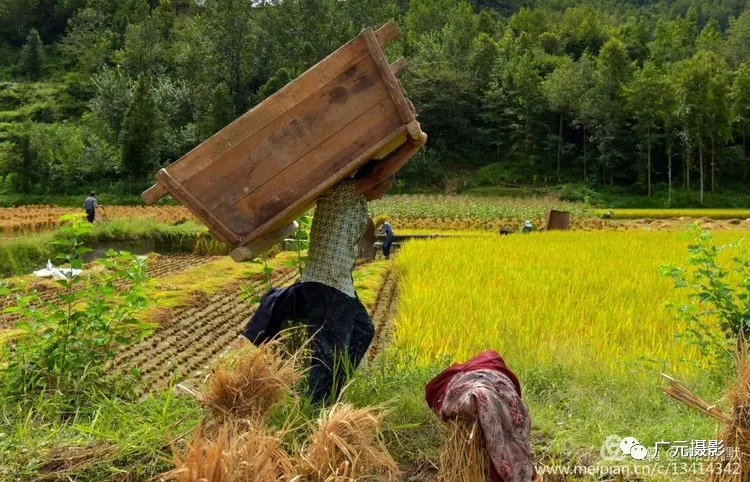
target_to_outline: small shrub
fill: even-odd
[[[106,366],[122,346],[131,344],[145,336],[151,326],[135,318],[135,314],[146,306],[147,300],[142,289],[146,276],[146,264],[129,253],[109,251],[106,258],[98,262],[104,269],[93,278],[86,273],[74,277],[73,270],[83,268],[82,255],[91,250],[83,245],[82,239],[92,227],[78,215],[65,215],[62,219],[65,224],[53,244],[58,251],[56,259],[65,265],[63,278],[57,282],[64,289],[58,299],[52,302],[43,300],[36,291],[26,293],[15,290],[16,304],[4,311],[19,313],[22,317],[16,324],[14,334],[3,346],[2,390],[12,397],[31,393],[53,391],[64,396],[74,407],[102,390],[112,395],[112,377],[108,376]],[[0,295],[11,295],[9,287],[2,287]]]
[[[673,279],[676,288],[689,290],[689,303],[677,305],[672,304],[679,318],[685,322],[687,329],[678,336],[699,347],[702,354],[714,363],[719,364],[731,360],[738,337],[747,338],[750,333],[750,257],[741,242],[720,245],[716,245],[710,231],[702,230],[696,222],[693,229],[694,241],[688,248],[690,255],[687,267],[663,266],[663,273]],[[718,260],[720,253],[727,250],[733,251],[729,266],[720,265]],[[721,331],[716,331],[714,320],[718,321]]]

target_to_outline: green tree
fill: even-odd
[[[157,149],[156,142],[159,138],[160,114],[156,106],[152,91],[151,78],[145,74],[138,77],[131,101],[124,116],[121,135],[121,153],[123,165],[126,174],[133,180],[141,181],[146,177],[157,163],[156,154]]]
[[[712,186],[715,186],[715,143],[725,141],[731,133],[728,91],[729,87],[725,71],[725,65],[722,59],[712,52],[700,51],[682,65],[678,85],[678,104],[687,156],[685,170],[687,188],[690,184],[689,177],[690,168],[689,155],[692,150],[697,148],[699,157],[699,182],[700,202],[703,203],[705,182],[705,171],[704,154],[708,143],[711,156],[711,172]]]
[[[113,49],[114,33],[108,28],[106,18],[100,11],[92,8],[86,8],[81,10],[74,16],[68,20],[68,28],[65,36],[59,44],[61,51],[82,71],[88,73],[94,72],[105,65]]]
[[[632,79],[625,89],[629,111],[635,121],[635,131],[641,139],[646,152],[646,162],[647,196],[652,196],[652,150],[654,145],[660,138],[663,131],[662,126],[665,111],[671,107],[668,103],[670,86],[666,83],[667,79],[663,72],[651,62],[646,62],[643,67],[635,72]]]
[[[739,132],[742,143],[742,152],[745,159],[743,170],[743,180],[747,179],[749,168],[747,137],[750,126],[750,61],[745,61],[740,65],[735,74],[731,89],[731,106],[732,118]]]
[[[42,74],[44,61],[44,46],[36,29],[31,29],[28,35],[20,57],[19,68],[19,72],[33,80],[39,79]]]
[[[568,57],[563,57],[554,71],[550,73],[542,83],[542,91],[552,111],[557,113],[559,118],[556,157],[556,173],[559,181],[561,175],[561,163],[564,139],[563,132],[566,118],[572,114],[574,108],[582,101],[585,85],[578,72],[575,63]]]
[[[597,58],[596,83],[591,91],[591,108],[597,123],[596,130],[597,145],[603,182],[608,180],[610,185],[614,184],[615,171],[620,175],[625,175],[629,167],[625,161],[627,152],[629,148],[627,138],[628,134],[626,112],[626,101],[624,93],[624,86],[629,82],[631,74],[631,68],[624,43],[615,37],[605,43]]]
[[[730,26],[727,33],[727,39],[726,44],[727,56],[733,66],[737,66],[750,59],[750,9],[746,9],[737,17],[730,20]]]
[[[98,120],[103,121],[104,126],[99,126],[99,132],[102,137],[112,144],[117,144],[124,117],[133,96],[133,82],[129,75],[118,67],[105,67],[91,78],[91,82],[94,89],[94,98],[88,103],[92,113]]]
[[[494,139],[492,141],[497,150],[497,158],[499,162],[501,149],[507,147],[511,156],[518,160],[529,175],[538,177],[538,163],[540,142],[544,135],[544,125],[542,121],[542,115],[546,107],[546,103],[542,88],[542,79],[537,62],[533,54],[527,52],[521,55],[512,54],[507,58],[500,58],[496,64],[492,80],[484,97],[483,106],[484,119],[493,127],[488,130]]]

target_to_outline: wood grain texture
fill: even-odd
[[[163,197],[168,194],[167,190],[162,184],[157,183],[146,190],[141,194],[141,197],[146,204],[149,205],[153,204]]]
[[[368,49],[377,66],[383,80],[384,84],[397,108],[403,122],[407,124],[415,119],[415,115],[410,108],[400,84],[391,70],[381,45],[380,45],[374,32],[371,28],[366,28],[361,35],[364,39]]]
[[[370,147],[364,147],[364,151],[355,158],[340,159],[335,165],[339,168],[334,174],[322,176],[312,176],[309,183],[315,186],[309,188],[306,195],[301,197],[296,201],[288,205],[283,200],[278,203],[276,214],[242,239],[239,244],[246,244],[255,237],[267,231],[269,227],[298,213],[306,208],[311,207],[315,199],[351,173],[371,159],[372,155],[392,138],[401,134],[404,130],[404,126],[398,126],[394,131],[384,137],[382,141]]]
[[[397,75],[402,71],[408,67],[408,63],[403,57],[390,64],[390,68],[391,72],[395,75]]]
[[[230,255],[234,261],[238,262],[254,258],[274,244],[291,235],[296,231],[297,227],[296,223],[289,223],[281,228],[259,237],[255,239],[245,246],[238,247],[231,251]]]
[[[369,150],[374,143],[379,146],[390,141],[393,131],[402,132],[403,128],[400,123],[395,107],[388,97],[349,124],[341,131],[333,134],[309,153],[278,173],[272,180],[266,183],[251,196],[243,199],[226,212],[226,223],[242,236],[251,232],[247,227],[265,225],[270,220],[289,219],[284,215],[279,217],[276,213],[284,213],[296,202],[311,205],[319,192],[318,188],[332,177],[345,171],[342,176],[352,172],[359,166],[355,162],[365,153],[373,154]]]
[[[184,189],[182,185],[170,175],[166,169],[162,169],[157,172],[156,176],[160,183],[167,187],[170,194],[187,208],[207,225],[218,239],[228,244],[234,245],[239,241],[239,237],[234,233],[220,220],[203,206],[197,199]]]
[[[300,103],[291,111],[279,117],[238,146],[228,151],[205,170],[184,183],[185,187],[197,198],[203,200],[207,208],[221,217],[226,216],[240,200],[252,195],[273,177],[305,155],[325,140],[338,132],[388,96],[372,59],[365,57],[347,70],[339,77]],[[303,177],[307,174],[301,171],[298,177]]]

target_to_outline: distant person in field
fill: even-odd
[[[97,203],[95,192],[91,191],[88,197],[84,200],[83,207],[86,213],[87,219],[89,223],[93,223],[95,218]]]
[[[382,248],[383,254],[386,259],[389,259],[391,249],[395,236],[393,229],[389,221],[387,220],[382,224],[382,229],[386,236],[386,238],[382,244]]]
[[[356,266],[358,241],[364,233],[369,221],[367,201],[378,199],[391,187],[394,178],[385,176],[390,167],[387,159],[374,167],[370,165],[361,168],[353,178],[343,180],[318,198],[311,229],[308,256],[300,282],[286,288],[271,289],[261,298],[260,306],[242,333],[257,346],[274,337],[287,319],[306,319],[311,342],[312,358],[309,373],[308,393],[313,403],[318,404],[337,398],[346,381],[347,371],[356,369],[364,356],[374,336],[373,323],[355,291],[353,281],[353,272]]]

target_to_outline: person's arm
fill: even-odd
[[[380,184],[394,175],[401,169],[412,156],[417,151],[426,143],[427,135],[418,140],[408,140],[406,144],[401,146],[398,150],[378,163],[368,176],[358,179],[354,192],[358,195],[373,189]]]
[[[393,185],[393,180],[392,176],[387,178],[371,188],[361,193],[357,193],[365,196],[369,200],[373,200],[378,199]],[[355,191],[356,194],[356,188]]]

